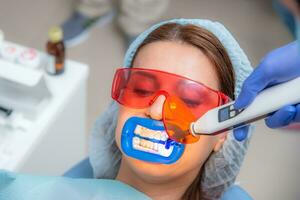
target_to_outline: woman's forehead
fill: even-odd
[[[133,67],[146,68],[154,69],[164,71],[175,74],[183,76],[204,84],[214,89],[219,90],[217,74],[213,63],[209,59],[202,51],[197,48],[193,46],[188,44],[171,41],[160,41],[158,42],[150,43],[141,48],[137,54],[133,63]]]

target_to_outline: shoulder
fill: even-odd
[[[253,198],[243,189],[239,186],[238,185],[234,185],[232,186],[226,190],[224,194],[221,199],[222,200],[234,200],[232,199],[237,200],[253,200]]]

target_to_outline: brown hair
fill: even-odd
[[[169,23],[163,25],[159,27],[148,35],[147,37],[139,47],[137,52],[144,46],[150,43],[158,41],[172,41],[181,42],[192,45],[196,47],[202,51],[210,60],[215,66],[218,78],[221,91],[232,99],[234,99],[234,95],[235,79],[233,67],[229,57],[224,47],[217,37],[207,30],[203,28],[193,25],[182,25],[174,23]],[[181,199],[200,199],[202,198],[200,185],[201,181],[201,169],[197,176],[192,183],[185,192]],[[135,56],[138,54],[136,52]]]

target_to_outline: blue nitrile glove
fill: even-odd
[[[245,108],[247,106],[252,102],[259,92],[267,87],[291,80],[300,76],[300,56],[299,47],[296,41],[279,48],[272,51],[265,56],[257,67],[245,81],[243,85],[242,90],[235,103],[234,106],[237,109]],[[288,105],[283,107],[267,118],[265,120],[266,125],[271,128],[275,128],[282,127],[294,122],[300,122],[300,104],[295,105]],[[247,131],[243,131],[243,128],[236,130],[234,134],[236,139],[240,141],[247,137]]]

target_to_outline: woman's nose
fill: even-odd
[[[162,118],[162,113],[164,101],[166,100],[166,97],[163,95],[159,95],[150,106],[147,110],[147,113],[146,114],[153,119],[157,120],[161,120]]]

